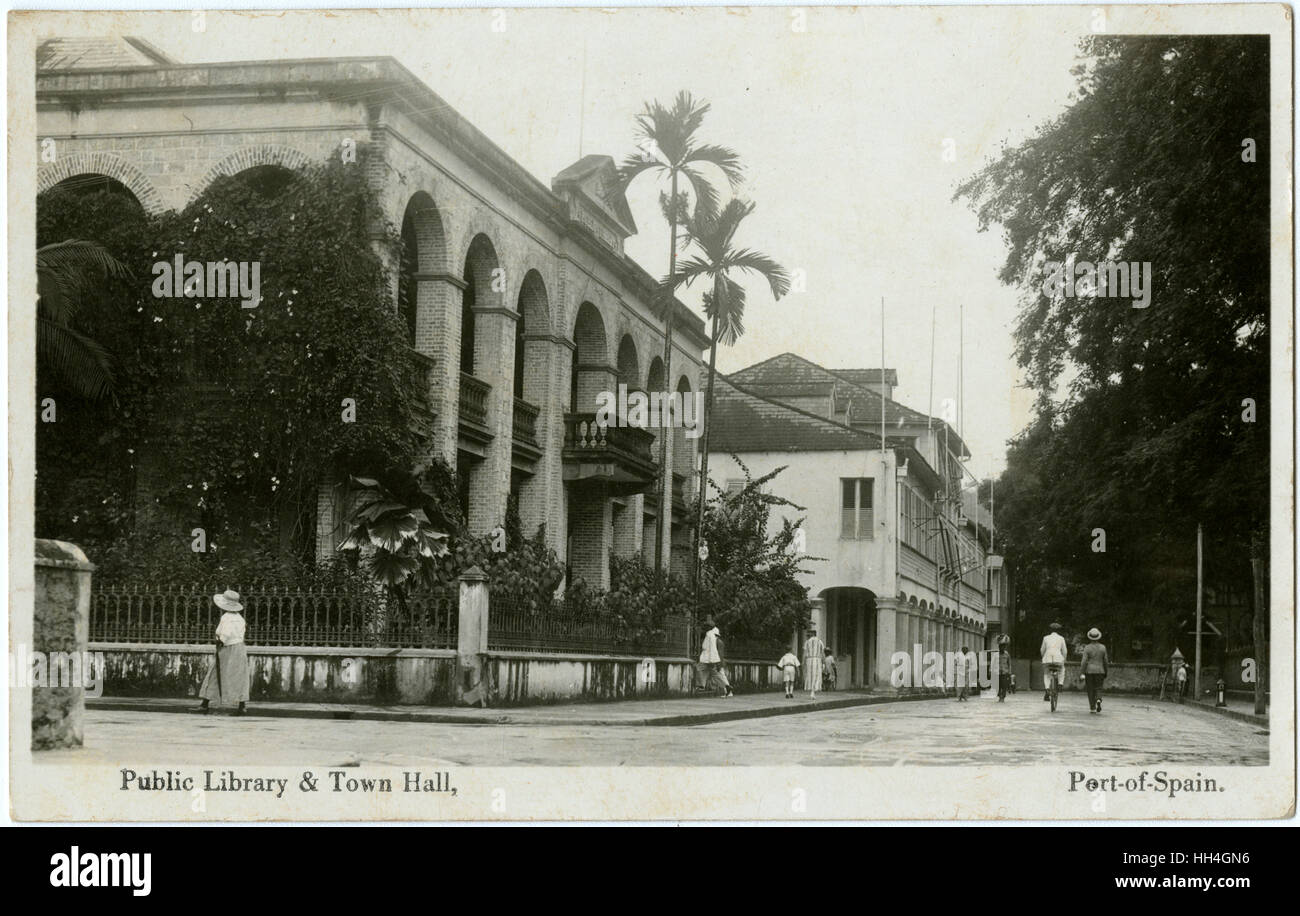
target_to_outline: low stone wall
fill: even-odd
[[[412,705],[454,705],[458,653],[451,650],[394,649],[380,650],[310,647],[248,647],[252,702],[304,702]],[[696,666],[686,658],[653,659],[653,666],[644,666],[641,658],[520,652],[487,654],[485,661],[491,707],[588,700],[594,701],[692,694],[697,679]],[[214,657],[213,647],[204,645],[91,643],[91,651],[104,653],[103,694],[115,697],[194,697]],[[729,678],[741,690],[777,689],[780,685],[780,671],[769,662],[728,662]]]
[[[563,655],[546,655],[535,653],[492,653],[487,660],[490,706],[512,706],[557,702],[594,701],[691,695],[700,676],[696,664],[685,658],[642,659],[634,657]],[[771,663],[735,661],[727,663],[728,675],[733,686],[743,691],[774,689],[780,686],[780,670]]]
[[[1158,695],[1161,672],[1166,667],[1156,662],[1146,663],[1111,663],[1103,688],[1107,692]],[[1069,691],[1083,691],[1087,688],[1080,675],[1080,662],[1070,661],[1065,664],[1064,681],[1060,688]],[[1033,661],[1029,663],[1029,677],[1027,681],[1017,673],[1017,686],[1019,690],[1042,690],[1043,667],[1041,662]]]
[[[370,650],[320,647],[265,647],[249,645],[250,701],[273,702],[277,701],[433,705],[453,704],[456,654],[453,650],[393,649]],[[122,697],[194,697],[214,657],[213,646],[194,645],[91,643],[91,651],[104,652],[104,695]]]

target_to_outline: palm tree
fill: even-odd
[[[687,92],[681,91],[670,109],[657,101],[647,104],[636,118],[639,153],[626,157],[620,169],[616,192],[622,195],[634,179],[647,171],[669,180],[670,189],[665,208],[670,227],[669,278],[677,273],[678,226],[685,212],[679,191],[681,181],[685,180],[694,195],[697,214],[703,218],[715,216],[719,201],[718,192],[699,168],[708,164],[719,170],[733,189],[740,182],[742,171],[738,155],[728,148],[697,142],[696,134],[710,106],[707,102],[697,101]],[[667,460],[667,437],[664,433],[659,442],[659,510],[656,521],[654,571],[661,571],[666,509],[670,505],[669,482],[671,473]],[[675,299],[670,290],[664,290],[663,300],[658,303],[664,323],[663,371],[665,380],[671,379],[672,338],[675,321]]]
[[[769,256],[751,249],[734,247],[734,238],[741,222],[755,210],[753,202],[731,199],[719,214],[712,216],[697,214],[687,225],[689,236],[700,253],[683,261],[671,280],[672,292],[702,278],[712,281],[712,288],[704,293],[703,302],[706,315],[711,320],[708,376],[701,448],[701,470],[696,515],[695,582],[699,582],[699,542],[702,532],[708,478],[710,417],[713,403],[717,346],[720,341],[731,347],[744,332],[743,318],[746,301],[745,288],[730,275],[734,271],[755,273],[767,280],[774,298],[779,301],[788,291],[790,283],[787,272]]]
[[[37,310],[37,355],[40,362],[74,393],[94,400],[112,394],[114,380],[110,356],[101,344],[76,329],[74,325],[80,306],[102,279],[130,279],[131,271],[95,241],[69,240],[37,248],[38,297]]]

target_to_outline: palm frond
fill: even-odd
[[[53,373],[60,383],[79,396],[94,400],[99,399],[111,393],[114,381],[111,359],[105,349],[96,341],[45,314],[38,314],[37,333],[37,362]]]
[[[690,150],[687,155],[683,164],[708,163],[713,165],[722,172],[733,190],[743,182],[744,173],[739,153],[729,148],[714,144],[704,144]]]
[[[686,178],[695,196],[696,204],[693,220],[702,224],[716,219],[720,200],[718,192],[705,175],[696,169],[689,166],[683,166],[680,170],[682,175]]]
[[[83,300],[100,287],[102,279],[119,280],[131,279],[132,274],[129,268],[110,254],[98,242],[79,240],[68,240],[40,247],[37,251],[38,304],[52,319],[63,324],[70,324],[75,318],[76,312]]]
[[[749,249],[740,249],[729,254],[722,264],[724,270],[734,268],[755,272],[763,276],[769,283],[774,299],[780,300],[789,290],[790,279],[786,270],[766,254]]]

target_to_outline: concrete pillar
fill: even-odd
[[[854,601],[854,612],[856,619],[856,639],[852,650],[856,669],[852,684],[856,687],[870,686],[867,650],[868,641],[866,632],[868,617],[864,604],[860,601]]]
[[[876,598],[876,629],[875,686],[887,689],[891,687],[890,678],[893,667],[891,660],[893,654],[898,648],[898,639],[906,638],[907,628],[905,616],[898,613],[898,604],[896,599],[888,599]]]
[[[331,477],[322,482],[317,488],[317,501],[315,547],[315,555],[318,562],[336,556],[338,544],[347,536],[347,520],[345,516],[346,508],[344,504],[342,487]]]
[[[473,566],[459,577],[459,606],[456,699],[458,705],[489,705],[490,685],[485,678],[489,620],[488,576],[478,567]]]
[[[35,547],[33,658],[25,662],[45,663],[44,681],[33,678],[31,721],[31,750],[77,747],[83,744],[84,689],[90,674],[102,678],[103,671],[87,671],[90,660],[87,650],[93,565],[77,546],[63,541],[36,539]],[[9,664],[19,664],[16,652]]]
[[[809,599],[812,606],[811,617],[812,624],[816,627],[818,636],[825,642],[828,634],[828,616],[826,604],[826,600],[823,596]]]

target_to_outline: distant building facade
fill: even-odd
[[[757,477],[787,465],[771,489],[807,511],[783,510],[787,517],[805,516],[803,545],[809,558],[805,583],[814,602],[814,623],[838,659],[842,685],[889,687],[894,652],[975,650],[989,648],[1008,598],[1000,558],[989,557],[989,518],[980,518],[970,478],[963,479],[964,444],[949,424],[895,402],[896,370],[829,370],[788,352],[719,380],[710,433],[711,476],[721,485],[744,478],[732,454]],[[882,449],[880,436],[882,408],[887,437]]]

